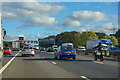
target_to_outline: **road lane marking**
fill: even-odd
[[[91,80],[87,78],[88,77],[82,76],[80,77],[86,80]]]
[[[95,61],[94,62],[99,64],[103,64],[103,62],[99,62]]]
[[[53,64],[57,64],[58,63],[52,62]]]
[[[16,57],[20,52],[20,51],[7,63],[5,63],[7,64],[0,69],[0,74],[5,70]]]

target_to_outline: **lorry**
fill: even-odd
[[[18,41],[12,41],[12,51],[19,51],[20,49],[20,42]]]
[[[96,47],[101,41],[101,44],[103,44],[107,45],[107,48],[113,47],[113,44],[111,40],[109,39],[99,39],[97,40],[88,40],[86,43],[86,54],[89,53],[94,53],[95,49],[94,51],[94,47]],[[108,56],[109,56],[109,51],[106,50],[106,51],[105,55]]]

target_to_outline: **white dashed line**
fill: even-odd
[[[16,57],[20,52],[20,51],[7,63],[7,64],[0,69],[0,74],[5,70]]]
[[[52,62],[53,64],[57,64],[58,63]]]
[[[87,78],[88,77],[82,76],[80,77],[86,80],[91,80]]]
[[[99,64],[103,64],[103,62],[99,62],[95,61],[94,62]]]

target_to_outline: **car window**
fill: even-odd
[[[32,47],[29,47],[29,49],[32,49]]]
[[[70,46],[62,46],[61,49],[74,49]]]
[[[28,49],[28,47],[24,47],[24,49]]]

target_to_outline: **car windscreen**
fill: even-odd
[[[62,46],[61,49],[66,50],[70,50],[74,48],[70,46],[69,46]]]

